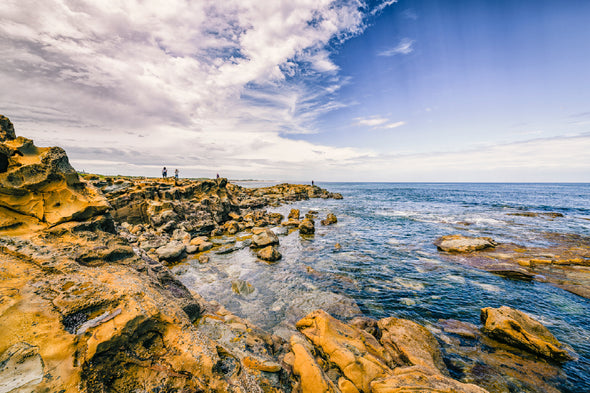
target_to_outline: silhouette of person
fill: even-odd
[[[217,174],[216,178],[219,179],[220,177],[218,173]]]
[[[175,178],[178,179],[179,177],[179,170],[177,169],[175,169]]]
[[[162,172],[162,178],[167,178],[167,168],[165,167],[163,167]]]

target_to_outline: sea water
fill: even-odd
[[[282,259],[274,264],[259,261],[248,247],[226,255],[212,254],[210,263],[204,265],[192,260],[173,269],[189,288],[211,300],[216,300],[231,311],[274,333],[288,337],[295,321],[317,308],[323,308],[342,319],[359,313],[376,318],[392,316],[410,319],[425,325],[433,325],[440,319],[455,319],[479,325],[480,308],[506,305],[524,311],[547,326],[557,338],[574,349],[580,359],[565,364],[564,368],[568,381],[561,389],[574,392],[590,391],[590,301],[546,283],[514,281],[484,271],[443,260],[432,242],[440,236],[454,234],[491,237],[498,242],[510,242],[527,246],[549,246],[543,232],[568,233],[590,236],[590,184],[502,184],[320,183],[321,187],[343,194],[344,200],[313,199],[269,209],[287,215],[291,208],[319,211],[319,219],[331,212],[338,216],[338,224],[322,227],[316,219],[316,235],[303,238],[296,231],[286,234],[284,227],[273,229],[280,235]],[[230,284],[237,280],[247,281],[255,290],[250,294],[236,294]],[[552,218],[548,216],[526,217],[509,214],[526,212],[562,213],[564,217]]]

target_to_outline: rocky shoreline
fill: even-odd
[[[145,179],[76,174],[62,148],[37,148],[30,139],[16,136],[11,122],[2,116],[0,122],[0,329],[0,392],[9,392],[323,392],[496,392],[529,391],[558,392],[556,387],[564,378],[559,365],[576,357],[572,350],[558,342],[544,326],[518,310],[483,308],[480,327],[449,319],[427,328],[409,320],[390,317],[376,321],[362,316],[344,322],[319,309],[299,320],[289,341],[268,333],[219,305],[191,292],[170,273],[169,266],[191,255],[204,264],[211,253],[231,252],[248,247],[262,260],[279,261],[275,246],[280,240],[271,228],[299,232],[301,236],[313,236],[318,213],[292,210],[286,218],[265,208],[308,198],[343,198],[316,186],[283,184],[259,189],[242,188],[223,179],[203,180]],[[333,225],[338,219],[330,214],[320,224]],[[235,286],[237,291],[247,291],[247,284]]]

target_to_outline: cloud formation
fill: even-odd
[[[379,56],[383,56],[388,57],[402,54],[406,55],[414,51],[413,46],[415,41],[408,38],[403,38],[396,46],[392,48],[378,53]]]
[[[139,173],[147,160],[157,167],[170,162],[191,169],[193,176],[211,168],[252,170],[250,177],[271,174],[282,163],[308,161],[309,165],[327,160],[342,160],[362,153],[349,148],[340,149],[289,139],[285,135],[315,132],[315,121],[321,114],[344,106],[335,99],[335,93],[347,81],[338,75],[338,67],[331,61],[329,48],[363,32],[366,16],[393,3],[387,0],[371,10],[359,0],[280,0],[264,2],[257,0],[202,0],[197,2],[146,0],[89,1],[79,0],[6,0],[0,15],[0,46],[3,56],[0,66],[0,107],[16,124],[18,130],[42,143],[65,146],[71,153],[73,163],[88,163],[88,170],[116,171],[124,164]],[[245,161],[260,158],[260,164],[250,165]]]
[[[401,121],[393,122],[389,119],[385,117],[377,116],[370,117],[364,118],[359,117],[354,119],[356,121],[352,124],[355,126],[359,126],[370,127],[373,129],[391,129],[399,127],[405,125],[406,123],[405,121]]]

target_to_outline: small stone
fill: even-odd
[[[289,213],[288,217],[289,221],[290,219],[299,220],[300,216],[300,210],[298,209],[291,209],[290,213]]]
[[[321,221],[321,224],[324,225],[330,225],[335,224],[338,222],[337,218],[333,213],[329,213],[327,216],[327,218]]]
[[[263,260],[273,262],[278,260],[282,258],[281,254],[275,247],[271,246],[267,246],[257,252],[257,257]]]
[[[305,235],[313,234],[315,231],[314,221],[306,218],[301,222],[299,226],[299,230],[300,234]]]

